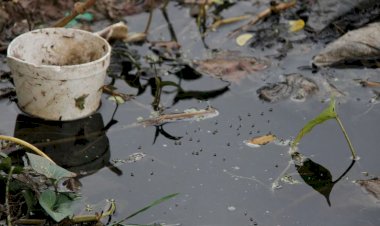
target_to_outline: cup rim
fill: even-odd
[[[94,33],[87,31],[78,29],[70,28],[42,28],[40,29],[36,29],[22,34],[13,39],[9,45],[7,51],[7,58],[19,62],[17,63],[21,63],[37,68],[46,68],[59,70],[62,69],[67,69],[79,67],[90,66],[98,63],[105,60],[110,57],[112,47],[110,45],[107,40],[106,40],[102,37]],[[107,50],[105,54],[103,56],[96,60],[80,64],[66,65],[58,66],[60,65],[40,65],[29,62],[21,59],[14,56],[12,56],[11,51],[14,44],[17,40],[22,38],[22,37],[31,33],[50,31],[52,31],[53,30],[69,30],[67,31],[82,33],[93,36],[93,37],[97,38],[103,42],[106,46]]]

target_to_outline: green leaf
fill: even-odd
[[[57,193],[53,191],[49,190],[47,190],[42,193],[41,194],[39,198],[39,203],[41,206],[51,218],[53,218],[57,223],[65,218],[73,215],[73,212],[71,208],[71,203],[72,205],[73,200],[71,199],[66,195],[62,193]]]
[[[27,189],[28,190],[24,190],[23,189],[22,194],[27,205],[28,211],[29,214],[31,212],[34,211],[35,204],[37,203],[37,198],[36,200],[35,196],[31,190]]]
[[[149,209],[157,205],[174,197],[178,195],[180,193],[174,193],[161,198],[153,202],[147,206],[133,213],[124,219],[120,221],[113,224],[111,225],[119,225],[123,222],[143,212],[144,212]]]
[[[294,140],[292,144],[292,148],[293,148],[298,145],[298,144],[303,137],[308,133],[317,125],[321,124],[326,121],[330,119],[335,119],[337,118],[337,114],[335,110],[335,100],[332,98],[328,107],[322,111],[319,115],[312,120],[310,121],[303,127]]]
[[[65,169],[53,163],[47,159],[43,157],[30,153],[26,153],[29,160],[30,166],[32,169],[48,178],[58,181],[64,178],[68,178],[77,176],[76,175],[76,174]]]

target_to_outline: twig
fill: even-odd
[[[240,16],[234,17],[218,20],[209,27],[210,30],[214,31],[221,26],[224,25],[233,23],[248,19],[248,18],[252,17],[249,15],[244,15]]]
[[[240,33],[246,31],[252,26],[254,25],[261,20],[269,16],[273,13],[278,13],[294,6],[295,6],[296,2],[296,0],[294,0],[290,2],[276,4],[262,11],[256,16],[252,19],[246,24],[232,31],[229,35],[231,37],[235,36]]]
[[[45,225],[46,221],[47,220],[37,219],[19,219],[14,222],[17,225]]]
[[[113,215],[115,213],[116,209],[116,205],[114,200],[110,200],[110,205],[107,211],[99,215],[100,214],[90,215],[81,215],[75,216],[71,219],[72,223],[78,224],[79,223],[89,222],[98,221],[102,218]]]
[[[12,226],[12,221],[10,212],[9,199],[9,191],[10,181],[15,167],[13,166],[12,166],[9,171],[7,180],[6,184],[5,199],[5,205],[7,217],[7,224],[8,226]]]
[[[70,15],[67,16],[61,19],[52,26],[53,27],[63,27],[66,25],[77,16],[80,14],[82,14],[89,8],[95,4],[96,0],[88,0],[85,2],[79,2],[75,3],[74,7],[70,14]]]
[[[33,145],[25,141],[14,137],[2,135],[0,135],[0,140],[5,140],[13,142],[22,146],[26,147],[30,149],[39,155],[43,157],[44,157],[50,161],[55,164],[55,163],[52,159],[39,149]]]

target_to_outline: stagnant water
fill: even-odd
[[[106,199],[115,199],[118,211],[111,220],[122,219],[130,213],[163,196],[178,192],[178,196],[133,218],[129,223],[146,224],[156,222],[188,226],[219,225],[380,225],[379,205],[357,185],[352,181],[371,178],[380,175],[377,137],[380,132],[378,124],[379,105],[370,101],[375,95],[371,89],[362,87],[352,79],[364,79],[377,80],[378,69],[325,69],[313,72],[307,68],[312,58],[324,45],[311,42],[292,42],[293,46],[281,60],[275,59],[277,45],[268,48],[243,46],[236,46],[234,38],[227,38],[227,33],[238,25],[225,26],[207,35],[204,41],[209,49],[202,42],[195,19],[189,16],[189,10],[175,4],[168,4],[168,14],[182,51],[182,56],[187,59],[203,59],[207,57],[211,49],[237,50],[245,54],[270,61],[270,66],[265,70],[254,73],[236,83],[230,83],[206,76],[191,80],[182,79],[171,74],[161,74],[162,80],[176,82],[185,91],[207,91],[228,88],[229,90],[207,100],[187,99],[173,103],[176,93],[175,88],[165,87],[161,97],[161,104],[167,108],[165,112],[174,112],[192,108],[204,108],[211,106],[219,110],[219,116],[202,121],[169,123],[159,127],[130,126],[140,117],[148,118],[151,113],[153,97],[150,86],[133,100],[119,106],[113,118],[117,123],[111,126],[105,134],[55,146],[47,151],[70,169],[79,172],[87,172],[80,180],[83,186],[81,190],[82,198],[75,206],[76,212],[84,214],[87,204],[99,211],[103,208]],[[334,184],[330,196],[330,206],[326,198],[304,182],[292,164],[286,174],[301,183],[291,184],[282,181],[279,188],[272,189],[272,184],[286,167],[291,159],[288,153],[289,147],[271,143],[259,148],[248,147],[243,141],[253,137],[271,133],[284,140],[293,138],[304,125],[327,106],[328,93],[322,84],[326,79],[344,94],[337,99],[337,111],[360,158],[338,182]],[[33,122],[23,116],[16,104],[1,99],[0,130],[3,134],[15,135],[27,132],[33,134],[84,134],[101,131],[111,119],[117,106],[104,95],[98,113],[90,118],[56,127],[39,121]],[[330,171],[333,181],[337,179],[350,167],[352,162],[348,146],[336,122],[332,120],[317,127],[301,141],[299,152]],[[256,90],[268,83],[278,82],[282,74],[299,73],[316,81],[321,87],[318,93],[301,103],[288,99],[274,103],[268,103],[259,99]],[[170,40],[168,26],[160,10],[155,10],[150,36],[156,40]],[[130,31],[142,31],[148,16],[144,14],[126,17]],[[250,4],[242,2],[225,11],[224,16],[233,16],[238,12],[259,11]],[[114,84],[120,92],[136,94],[138,90],[130,86],[122,79],[116,79]],[[150,53],[146,45],[128,47],[144,55]],[[133,153],[145,153],[144,157],[135,162],[127,160]]]

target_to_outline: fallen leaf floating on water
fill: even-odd
[[[235,52],[222,52],[215,55],[214,58],[198,61],[193,61],[196,71],[202,74],[208,75],[232,82],[237,82],[244,78],[248,75],[253,73],[257,71],[264,70],[267,66],[266,62],[257,59],[253,57],[243,56],[237,55],[239,54]]]
[[[143,119],[139,121],[139,125],[140,124],[144,126],[158,126],[167,123],[181,121],[197,121],[211,118],[215,117],[219,115],[219,113],[215,108],[209,107],[205,109],[196,110],[198,109],[188,109],[181,113],[175,113],[159,115],[159,116],[147,119]]]
[[[293,32],[297,32],[303,29],[305,25],[305,24],[304,20],[300,19],[298,20],[292,20],[288,22],[290,27],[289,28],[290,31]]]
[[[333,66],[353,62],[380,59],[380,22],[376,23],[373,23],[365,27],[355,30],[349,32],[344,35],[332,43],[328,44],[326,48],[313,58],[313,65],[320,67]]]
[[[379,178],[374,178],[372,179],[364,180],[360,180],[354,181],[358,184],[367,192],[371,195],[378,200],[380,200],[380,182]]]
[[[283,99],[290,97],[295,101],[303,101],[309,96],[317,92],[319,89],[316,83],[310,78],[306,78],[300,74],[295,73],[293,74],[289,74],[284,76],[286,80],[281,82],[267,85],[258,89],[257,92],[259,94],[259,98],[265,101],[270,102],[276,102]]]
[[[246,45],[247,42],[252,39],[253,35],[254,34],[245,33],[247,34],[243,34],[237,37],[236,40],[237,45],[242,46]]]
[[[276,136],[272,134],[269,134],[261,136],[251,138],[250,140],[245,140],[244,142],[247,146],[254,147],[259,147],[263,145],[265,145],[276,140]]]

